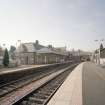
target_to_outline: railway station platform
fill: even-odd
[[[57,65],[68,64],[66,63],[70,64],[69,63],[71,64],[73,62],[69,61],[68,62],[56,63],[48,64],[34,65],[22,65],[17,67],[11,68],[1,68],[0,71],[0,75],[5,74],[11,73],[19,71],[24,71],[28,69],[33,69],[43,67],[41,68],[45,67]]]
[[[18,71],[24,69],[22,70],[26,69],[35,68],[43,66],[46,66],[47,64],[43,65],[24,65],[12,68],[1,68],[0,70],[0,74],[11,72],[13,72]]]
[[[90,62],[84,62],[77,66],[67,78],[58,90],[51,99],[48,103],[47,105],[105,105],[105,69],[102,68]]]

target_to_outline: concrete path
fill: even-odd
[[[74,71],[69,75],[65,81],[58,90],[52,98],[47,105],[105,105],[105,69],[103,69],[100,67],[94,64],[89,62],[86,62],[81,64],[77,67],[76,67]]]
[[[81,64],[77,67],[76,68],[73,72],[72,70],[72,72],[67,78],[65,81],[58,90],[52,98],[47,105],[82,105],[82,70],[81,70],[83,66],[83,64]]]
[[[99,67],[94,64],[90,63],[85,63],[83,67],[82,76],[82,87],[83,101],[83,105],[105,105],[105,69],[103,69]]]

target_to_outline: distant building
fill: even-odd
[[[19,63],[24,64],[36,64],[36,54],[37,50],[41,49],[42,48],[44,47],[41,45],[40,46],[37,40],[36,43],[23,43],[17,48],[15,52],[16,56],[17,60],[18,58]]]
[[[4,51],[0,45],[0,66],[3,65],[3,59]]]
[[[93,55],[93,61],[98,64],[105,64],[105,47],[104,49],[103,44],[101,44],[99,49],[96,50]]]
[[[101,51],[100,49],[100,64],[105,64],[105,49],[104,47]]]
[[[41,64],[50,63],[54,63],[64,61],[65,57],[67,54],[66,49],[62,48],[64,47],[60,48],[55,48],[51,46],[53,45],[46,46],[40,45],[38,41],[37,39],[35,43],[31,42],[32,43],[23,43],[16,49],[15,54],[17,59],[19,60],[20,64],[26,64],[24,65],[31,64]]]
[[[70,53],[72,56],[72,60],[79,62],[84,61],[89,61],[91,58],[92,53],[90,52],[80,50],[76,50],[72,49],[74,50],[70,51]]]

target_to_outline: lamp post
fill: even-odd
[[[21,49],[22,51],[21,46],[21,40],[18,40],[19,46],[20,46],[19,51],[19,65],[21,62]]]
[[[6,44],[3,44],[3,48],[5,51],[6,45]]]

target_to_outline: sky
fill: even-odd
[[[105,0],[0,0],[0,43],[1,47],[5,42],[7,48],[11,45],[15,45],[16,47],[17,40],[21,40],[22,44],[24,42],[35,42],[35,40],[39,40],[40,44],[47,45],[51,44],[56,47],[67,46],[68,51],[69,50],[74,48],[75,49],[79,49],[87,51],[92,51],[96,49],[99,45],[102,42],[99,40],[103,39],[105,38]],[[96,42],[94,40],[98,40],[100,41]],[[102,43],[105,44],[105,42]]]

